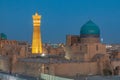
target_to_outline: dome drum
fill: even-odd
[[[91,37],[95,38],[99,38],[101,36],[98,34],[82,34],[81,33],[80,38],[88,38],[90,37],[93,38]]]

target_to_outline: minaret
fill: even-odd
[[[42,54],[42,46],[41,33],[40,29],[41,19],[41,15],[38,15],[38,13],[34,13],[36,14],[32,16],[33,20],[33,32],[32,45],[32,54]]]

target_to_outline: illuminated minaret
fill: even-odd
[[[36,14],[32,16],[33,20],[33,32],[32,45],[32,54],[42,54],[42,45],[41,34],[40,29],[41,19],[41,15],[38,15],[38,13],[34,13]]]

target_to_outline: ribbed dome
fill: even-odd
[[[91,34],[95,35],[99,35],[100,34],[100,30],[98,26],[90,20],[82,26],[80,32],[81,35],[91,35]]]

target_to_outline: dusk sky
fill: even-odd
[[[32,15],[36,13],[34,12],[38,12],[41,16],[42,14],[41,25],[42,40],[45,44],[46,42],[57,43],[65,43],[66,37],[67,34],[78,35],[80,34],[80,30],[81,26],[89,20],[91,19],[92,21],[98,25],[101,31],[101,37],[103,38],[103,42],[106,43],[120,43],[120,0],[0,0],[0,33],[5,33],[8,37],[8,39],[13,40],[26,41],[31,42],[32,38],[32,28],[33,30],[32,21]]]

